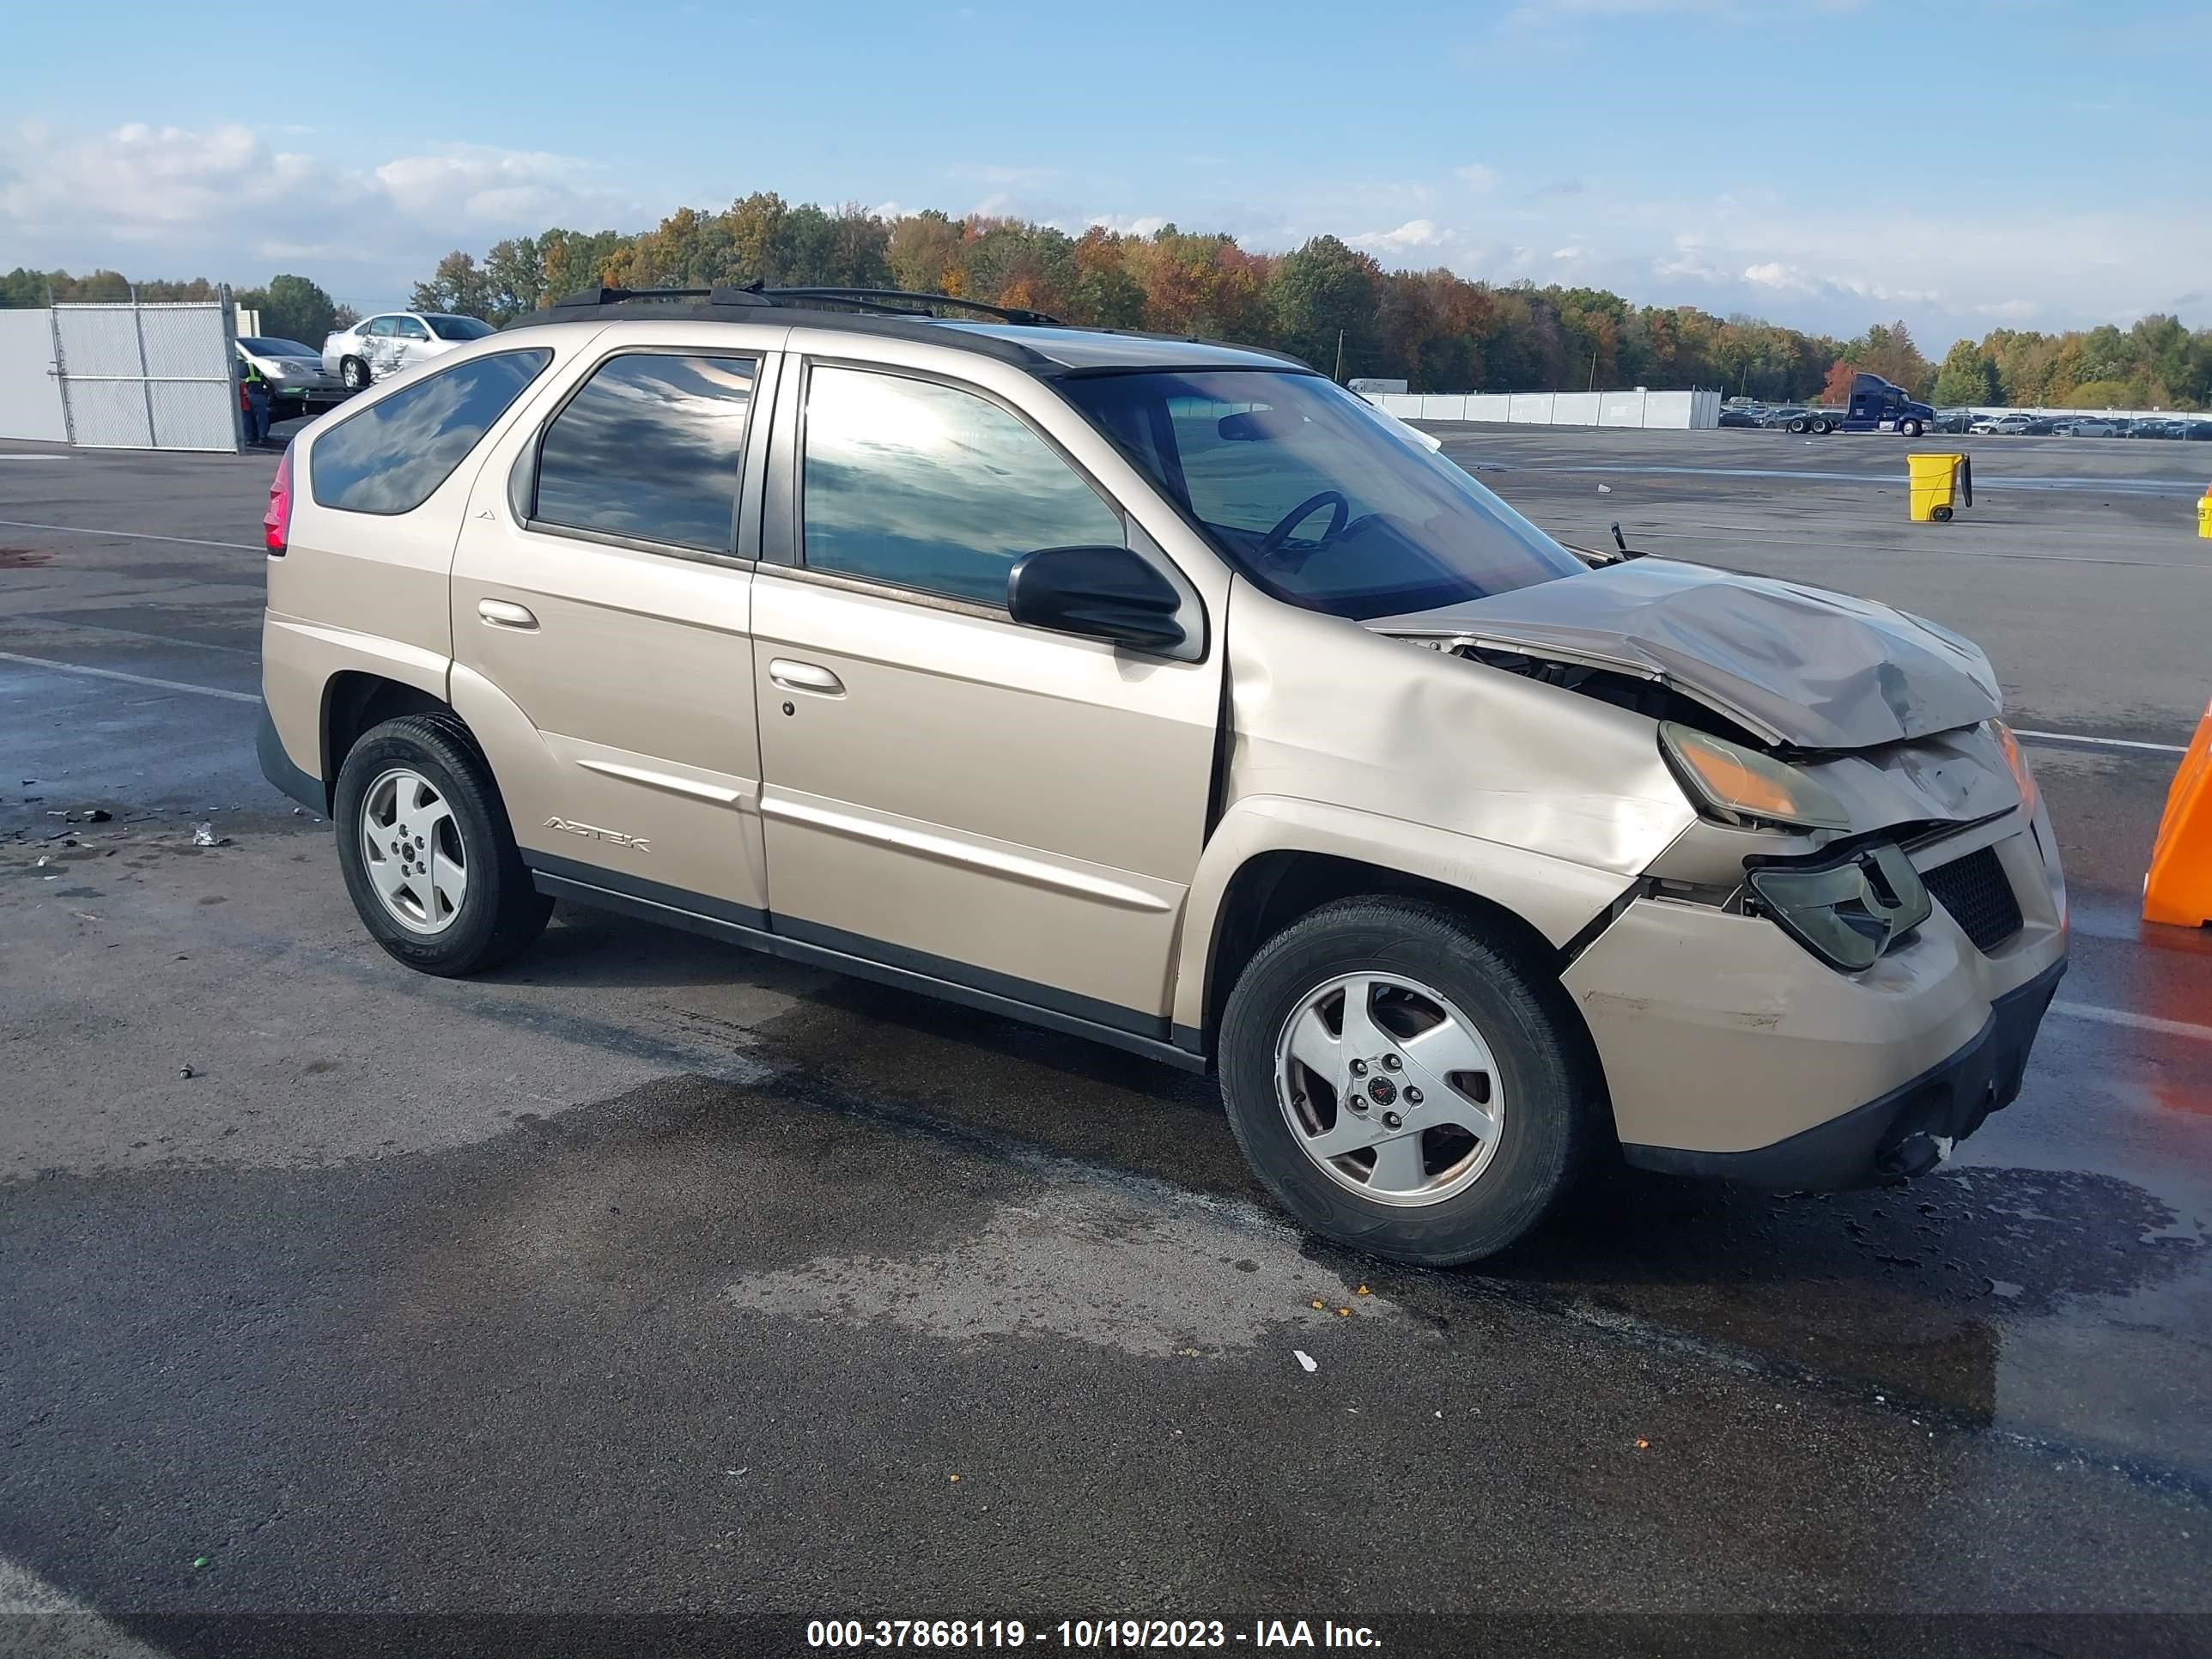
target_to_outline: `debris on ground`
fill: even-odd
[[[228,844],[228,838],[216,836],[212,822],[201,822],[196,825],[193,832],[192,843],[195,847],[210,848]]]
[[[1597,492],[1601,495],[1608,495],[1613,493],[1612,487],[1607,484],[1600,483],[1597,487]]]
[[[178,1074],[180,1079],[191,1079],[197,1075],[193,1068],[189,1066],[185,1066],[179,1068]]]
[[[1304,1370],[1310,1374],[1317,1370],[1317,1363],[1303,1350],[1293,1350],[1294,1355]]]

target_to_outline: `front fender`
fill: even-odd
[[[1529,850],[1340,805],[1291,797],[1255,794],[1231,804],[1207,842],[1189,890],[1178,950],[1173,1020],[1178,1029],[1201,1030],[1222,907],[1239,871],[1263,854],[1292,852],[1327,855],[1413,875],[1488,901],[1517,915],[1556,946],[1565,945],[1636,884],[1636,876],[1594,868]]]

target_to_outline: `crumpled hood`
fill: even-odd
[[[1998,714],[2002,697],[1988,659],[1977,646],[1942,628],[1885,605],[1811,587],[1648,557],[1577,574],[1442,610],[1371,620],[1366,626],[1392,636],[1458,641],[1658,679],[1714,708],[1770,742],[1818,750],[1863,749],[1972,725]]]

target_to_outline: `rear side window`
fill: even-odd
[[[805,410],[803,490],[804,556],[807,566],[1004,607],[1012,562],[1026,553],[1047,547],[1124,544],[1121,518],[1046,441],[1015,416],[981,396],[932,382],[858,370],[819,367],[811,370]]]
[[[533,522],[726,554],[733,548],[735,498],[757,363],[748,358],[641,352],[613,356],[599,368],[547,426],[539,453]]]
[[[319,505],[340,510],[389,515],[406,513],[421,505],[439,488],[523,390],[552,360],[550,350],[532,349],[480,357],[440,371],[362,410],[316,438],[310,453],[311,492]]]

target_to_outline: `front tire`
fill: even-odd
[[[1923,434],[1923,428],[1920,421],[1909,419],[1900,422],[1899,428],[1901,435],[1909,439],[1917,439]]]
[[[458,977],[497,967],[536,940],[551,911],[552,900],[537,893],[519,853],[499,793],[465,726],[453,715],[435,714],[405,716],[385,722],[363,735],[349,752],[339,774],[332,809],[341,864],[349,894],[368,933],[393,957],[422,972]]]
[[[1596,1141],[1605,1108],[1601,1077],[1564,992],[1543,966],[1447,908],[1425,900],[1376,896],[1342,900],[1314,912],[1264,944],[1243,972],[1224,1010],[1218,1049],[1223,1091],[1233,1133],[1261,1183],[1303,1225],[1330,1239],[1401,1261],[1439,1267],[1472,1261],[1507,1248],[1538,1223],[1573,1182]]]

